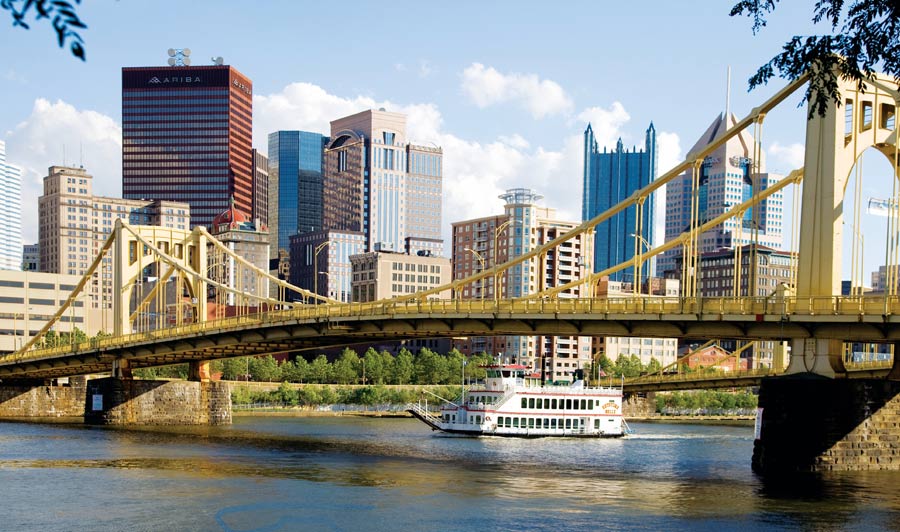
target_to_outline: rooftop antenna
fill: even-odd
[[[81,141],[79,142],[80,156],[80,161],[79,166],[82,170],[84,168],[83,163],[83,142]]]
[[[731,69],[730,64],[727,68],[726,91],[725,114],[726,126],[726,130],[730,127],[728,122],[730,115],[730,87],[731,73]]]
[[[219,66],[223,65],[224,61],[223,57],[219,56],[217,57],[212,57],[211,60],[214,65]]]
[[[169,48],[168,51],[169,58],[167,62],[169,66],[190,66],[191,62],[190,57],[192,51],[188,48],[179,49]]]

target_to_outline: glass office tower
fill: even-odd
[[[192,227],[198,225],[209,226],[216,215],[228,208],[233,196],[237,208],[244,212],[253,212],[252,111],[252,82],[233,67],[225,65],[212,66],[130,67],[122,69],[123,197],[127,199],[152,199],[178,201],[190,204]]]
[[[276,249],[290,250],[290,235],[318,231],[322,229],[322,220],[323,154],[328,138],[320,134],[302,131],[278,131],[269,134],[268,138],[270,187],[275,187],[272,196],[277,199],[276,204],[270,206],[270,224],[277,235]]]
[[[22,229],[22,173],[20,168],[6,162],[6,149],[4,141],[0,141],[0,269],[19,270],[22,266],[23,249],[22,242],[23,238]]]
[[[657,176],[657,149],[655,129],[652,122],[646,132],[644,149],[625,149],[620,137],[615,150],[607,152],[605,147],[601,153],[589,123],[584,134],[583,210],[581,219],[589,220],[629,197],[635,191],[646,186]],[[638,207],[632,206],[595,226],[594,271],[598,272],[634,258],[636,246],[644,246],[644,252],[653,243],[653,219],[654,201],[651,196],[644,203],[639,213]],[[633,281],[633,267],[610,275],[612,281]],[[653,264],[649,268],[644,267],[642,271],[643,280],[653,275]],[[636,223],[638,214],[642,217],[640,230]]]

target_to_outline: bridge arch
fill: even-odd
[[[874,148],[888,157],[896,180],[898,157],[896,113],[900,107],[900,93],[897,82],[888,76],[876,74],[861,87],[839,75],[837,80],[840,105],[830,105],[823,116],[814,115],[807,122],[804,176],[800,222],[799,254],[796,293],[798,305],[809,305],[812,311],[819,302],[841,295],[844,219],[844,201],[848,182],[854,166],[867,149]],[[842,340],[814,338],[792,339],[790,373],[810,371],[827,376],[844,372]]]
[[[801,210],[797,296],[810,298],[841,295],[841,269],[844,199],[850,174],[861,155],[869,148],[874,148],[888,157],[896,180],[898,157],[896,113],[900,106],[900,93],[896,82],[887,76],[877,75],[860,90],[853,81],[837,78],[841,106],[830,105],[824,116],[815,115],[807,123],[804,179]]]

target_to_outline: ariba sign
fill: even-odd
[[[162,77],[154,76],[149,79],[148,84],[152,85],[159,84],[186,84],[201,83],[201,76],[168,76]]]
[[[240,90],[248,95],[252,95],[252,87],[242,82],[238,79],[234,78],[232,82],[233,86],[237,89]]]

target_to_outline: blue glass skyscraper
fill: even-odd
[[[289,240],[290,235],[322,230],[323,149],[329,139],[320,134],[302,131],[278,131],[269,134],[268,140],[269,166],[269,179],[273,200],[270,204],[269,226],[277,235],[277,243],[273,251],[277,254],[277,249],[289,250],[290,245]]]
[[[591,125],[587,126],[584,135],[583,202],[582,220],[589,220],[627,198],[635,191],[646,186],[657,176],[657,149],[655,129],[652,122],[646,132],[644,149],[626,150],[620,138],[614,151],[607,152],[605,147],[600,153]],[[635,253],[636,245],[643,246],[645,251],[653,243],[653,197],[646,200],[641,208],[642,222],[640,229],[636,226],[638,207],[632,206],[596,226],[593,267],[594,273],[632,259]],[[613,280],[633,281],[633,268],[617,272],[609,277]],[[652,266],[642,268],[642,277],[646,280],[652,273]],[[636,232],[641,238],[635,237]]]

